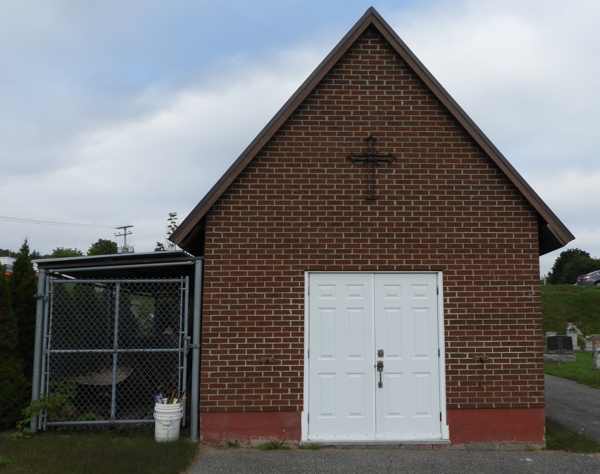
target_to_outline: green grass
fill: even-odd
[[[544,365],[544,369],[545,373],[556,376],[572,380],[581,384],[594,388],[600,388],[600,370],[591,369],[595,361],[592,354],[583,351],[575,352],[577,362],[561,362],[561,363],[546,361]]]
[[[153,431],[128,431],[120,433],[106,432],[66,432],[47,432],[31,438],[12,439],[8,436],[0,436],[0,474],[112,474],[117,473],[138,474],[178,474],[189,465],[195,455],[197,446],[182,437],[178,442],[168,443],[155,443]]]
[[[546,416],[546,450],[559,450],[573,452],[584,452],[593,453],[600,452],[600,443],[587,437],[583,434],[579,433],[575,433],[569,430],[561,424],[552,420]]]
[[[574,323],[585,335],[600,334],[600,286],[548,285],[541,285],[541,306],[543,317],[543,332],[554,331],[560,334],[564,334],[568,323]]]
[[[290,447],[278,442],[274,441],[271,442],[267,443],[266,443],[259,446],[259,449],[264,451],[269,450],[285,450],[290,449]]]
[[[306,445],[300,447],[300,449],[309,450],[318,450],[322,448],[323,447],[321,444],[317,443],[310,443]]]
[[[565,329],[569,323],[575,324],[585,335],[600,334],[600,286],[548,285],[541,285],[541,302],[543,318],[543,332],[554,331],[561,335],[565,334]],[[546,361],[544,365],[546,373],[556,376],[569,379],[594,388],[600,388],[600,370],[591,369],[594,364],[593,356],[585,351],[576,352],[577,362],[567,362],[559,363]]]

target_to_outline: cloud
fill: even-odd
[[[539,177],[535,177],[530,180],[531,185],[547,196],[547,204],[557,213],[564,216],[565,220],[576,222],[579,229],[584,230],[595,229],[600,232],[600,222],[597,218],[598,204],[596,198],[600,184],[600,170],[591,169],[586,172],[575,168],[564,173],[547,175],[543,174]]]
[[[151,250],[162,237],[168,212],[177,211],[182,220],[367,8],[352,2],[339,16],[331,6],[323,6],[330,19],[312,18],[307,9],[319,10],[319,3],[304,2],[269,10],[260,4],[231,11],[231,3],[212,7],[192,2],[175,2],[170,9],[118,2],[107,6],[53,1],[31,4],[25,0],[0,7],[0,161],[2,168],[0,190],[7,199],[0,203],[0,215],[68,222],[134,224],[132,239],[138,250]],[[405,42],[577,237],[573,245],[600,257],[600,230],[593,219],[600,214],[600,205],[589,199],[598,184],[596,135],[600,127],[600,96],[596,93],[600,62],[595,60],[600,42],[600,4],[586,1],[435,1],[402,4],[384,2],[380,11]],[[111,230],[70,229],[1,223],[0,247],[18,247],[27,234],[33,247],[47,253],[57,246],[86,248],[99,238],[114,238]],[[542,274],[548,271],[559,251],[541,258]],[[289,28],[280,27],[282,18],[289,22]]]
[[[594,59],[600,46],[600,4],[581,0],[569,2],[551,1],[477,1],[456,2],[430,1],[420,8],[401,11],[388,20],[403,39],[434,75],[573,233],[577,239],[571,245],[600,256],[600,224],[596,224],[594,217],[600,215],[600,204],[591,198],[600,183],[600,175],[594,171],[598,167],[597,136],[600,126],[600,98],[597,93],[597,78],[600,74],[600,63]],[[540,259],[542,273],[547,274],[560,250]]]
[[[564,160],[576,154],[578,158],[591,159],[591,145],[594,141],[600,118],[595,100],[600,63],[593,61],[600,43],[600,30],[592,25],[600,22],[600,4],[579,1],[569,2],[512,2],[468,1],[458,3],[436,2],[417,16],[404,16],[395,21],[394,25],[418,56],[497,146],[514,161],[522,162],[521,169],[528,170],[547,163],[564,167],[573,165],[572,161],[567,165]]]
[[[560,253],[566,249],[578,248],[589,252],[592,257],[600,258],[600,234],[599,205],[596,199],[600,182],[600,171],[594,170],[587,172],[574,169],[561,174],[551,174],[546,177],[533,178],[530,183],[534,188],[547,197],[547,203],[575,235],[576,239],[565,247],[540,258],[541,274],[547,274]]]
[[[25,181],[32,193],[2,209],[2,215],[18,217],[39,217],[45,220],[92,223],[134,224],[132,240],[138,251],[152,251],[157,240],[162,240],[168,212],[177,211],[181,221],[259,132],[327,52],[298,49],[282,52],[271,60],[270,68],[265,70],[242,58],[231,61],[223,76],[216,76],[205,82],[176,90],[151,87],[130,98],[130,102],[143,104],[137,116],[115,117],[111,123],[96,123],[73,134],[54,148],[45,149],[45,154],[57,160],[54,165],[31,173],[23,163],[13,164],[18,171],[2,185],[7,195],[20,195]],[[65,228],[33,227],[28,233],[33,249],[41,241],[48,242],[40,251],[47,252],[58,246],[78,247],[85,250],[98,238],[112,238],[112,231],[94,231],[78,229],[65,232]],[[13,248],[19,245],[23,235],[12,241]],[[34,206],[35,194],[41,198]],[[32,147],[32,153],[38,153],[38,147]]]

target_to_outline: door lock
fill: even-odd
[[[381,361],[377,361],[377,363],[376,368],[379,373],[380,378],[379,380],[378,387],[381,388],[383,387],[382,376],[382,374],[384,366],[384,362],[380,360]]]
[[[377,356],[380,358],[384,357],[384,351],[383,349],[379,349],[377,353]]]

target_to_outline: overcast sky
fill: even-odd
[[[177,212],[182,220],[326,55],[372,4],[364,1],[154,1],[0,0],[0,217],[106,226],[97,228],[48,226],[0,220],[0,247],[16,250],[28,236],[31,248],[47,254],[57,247],[77,247],[85,252],[98,238],[117,240],[110,226],[133,225],[130,240],[137,252],[152,251],[157,241],[164,241],[168,212]],[[600,258],[600,174],[598,146],[600,131],[600,3],[587,0],[453,0],[377,1],[375,8],[573,233],[577,238],[567,248],[578,247]],[[541,274],[548,272],[560,250],[541,258]]]

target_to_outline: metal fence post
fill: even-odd
[[[49,316],[50,308],[52,304],[51,298],[52,298],[52,279],[47,275],[45,289],[45,295],[46,295],[43,314],[42,338],[41,351],[41,361],[39,395],[40,397],[45,395],[46,391],[47,373],[46,367],[48,354],[47,353],[48,346]],[[39,417],[37,425],[38,430],[45,429],[45,417]]]
[[[192,380],[191,391],[191,419],[190,428],[192,441],[197,441],[199,432],[199,392],[200,364],[200,342],[202,287],[203,289],[202,280],[203,260],[195,260],[195,267],[194,289],[193,312],[193,328],[192,351],[192,369],[191,376]]]
[[[46,275],[46,270],[40,269],[38,280],[38,290],[35,296],[37,298],[36,313],[36,323],[34,349],[33,373],[32,382],[32,402],[39,399],[40,393],[41,366],[42,352],[42,340],[43,322]],[[30,426],[31,431],[34,433],[38,431],[38,417],[33,417]]]
[[[183,341],[183,345],[180,358],[183,373],[182,377],[183,381],[180,390],[187,391],[187,361],[189,340],[188,337],[188,329],[189,305],[190,279],[187,275],[184,280],[185,289],[184,292],[183,315],[183,331],[180,335],[180,342]],[[183,413],[182,426],[186,426],[187,397],[184,397],[183,402]],[[181,349],[181,343],[180,345],[180,351]]]
[[[111,408],[110,420],[114,422],[116,418],[116,376],[118,359],[119,329],[120,298],[120,290],[121,286],[120,282],[116,282],[115,289],[115,312],[114,323],[113,346],[113,355],[112,378]]]

